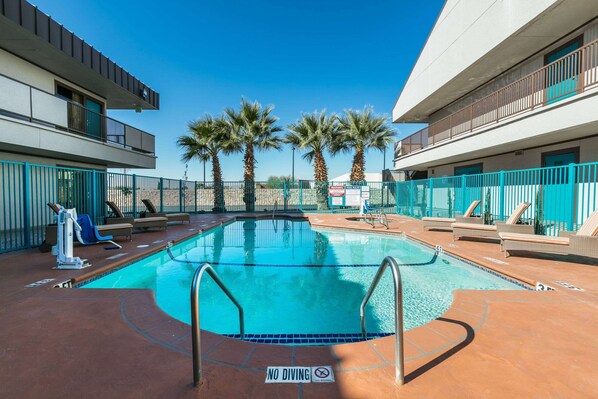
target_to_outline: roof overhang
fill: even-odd
[[[109,109],[159,109],[159,94],[130,74],[118,65],[28,2],[21,0],[1,0],[4,7],[0,7],[0,47],[9,52],[105,98]]]
[[[472,51],[464,37],[460,38],[441,54],[435,54],[430,65],[416,65],[422,61],[421,54],[393,109],[393,123],[427,123],[430,115],[493,79],[504,72],[527,59],[534,54],[546,48],[598,16],[598,8],[595,0],[561,0],[537,15],[521,28],[496,43],[488,43],[489,48],[477,47],[478,55],[468,54],[472,59],[464,62],[467,52]],[[436,26],[430,35],[429,44],[435,34]],[[417,76],[413,75],[417,67],[421,72]],[[494,20],[495,25],[503,22]],[[486,25],[486,29],[492,29]],[[471,40],[476,41],[475,36]]]

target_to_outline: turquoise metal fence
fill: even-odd
[[[458,213],[463,213],[473,200],[482,201],[475,213],[483,216],[487,223],[497,220],[506,220],[519,203],[528,201],[531,205],[522,217],[524,221],[534,224],[538,234],[557,235],[560,230],[577,230],[589,215],[598,208],[597,189],[598,163],[587,163],[562,166],[458,176],[434,178],[397,183],[397,213],[418,218],[425,216],[451,217]]]
[[[109,215],[105,200],[114,201],[126,215],[137,216],[146,211],[142,199],[150,199],[159,211],[197,213],[218,211],[237,212],[246,210],[244,182],[223,182],[220,187],[215,187],[213,182],[202,182],[73,168],[57,167],[0,160],[0,253],[35,246],[43,243],[46,225],[54,222],[54,215],[47,203],[58,203],[68,208],[76,208],[79,213],[88,213],[97,224],[103,224]],[[495,172],[475,175],[444,177],[402,182],[368,182],[371,204],[386,211],[418,218],[429,216],[451,217],[464,211],[473,200],[480,199],[481,203],[476,213],[483,215],[486,221],[505,220],[519,203],[524,201],[532,204],[523,216],[524,221],[535,224],[537,233],[555,235],[562,230],[576,230],[598,206],[597,190],[598,162],[524,170]],[[274,183],[256,182],[253,191],[256,212],[271,211],[276,207],[280,211],[357,213],[357,207],[330,207],[327,201],[328,185],[311,181]],[[337,185],[350,184],[336,182],[331,184]]]

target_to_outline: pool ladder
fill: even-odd
[[[386,229],[389,229],[389,224],[388,219],[386,213],[378,209],[372,212],[368,212],[364,214],[364,218],[365,222],[369,224],[374,228],[375,228],[375,222],[377,221],[382,225],[386,227]],[[368,222],[368,215],[370,220]]]
[[[386,256],[382,262],[367,293],[362,302],[360,308],[361,329],[362,337],[365,341],[367,335],[366,333],[365,308],[367,304],[383,275],[387,267],[390,267],[393,276],[394,288],[395,316],[395,382],[400,385],[404,385],[404,354],[403,307],[402,284],[401,276],[399,266],[395,259],[390,256]]]
[[[199,297],[199,291],[202,277],[205,271],[210,275],[213,280],[238,309],[239,314],[240,334],[240,338],[244,339],[244,315],[242,307],[232,294],[220,279],[212,267],[209,263],[205,263],[196,270],[193,279],[191,291],[191,307],[192,329],[192,343],[193,369],[194,387],[198,387],[201,383],[201,356],[200,333]]]
[[[400,385],[404,385],[404,344],[402,283],[399,265],[393,257],[387,255],[382,262],[367,293],[360,306],[360,317],[362,338],[365,340],[367,336],[365,316],[365,309],[367,304],[383,275],[387,267],[391,267],[394,285],[395,311],[395,382]],[[193,369],[194,387],[198,387],[201,383],[201,355],[199,301],[199,291],[203,273],[207,272],[238,309],[239,315],[240,339],[244,339],[244,317],[243,308],[220,279],[209,263],[205,263],[195,271],[192,283],[191,294],[192,340]],[[169,255],[174,259],[168,248]]]

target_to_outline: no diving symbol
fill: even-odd
[[[335,382],[334,376],[332,371],[332,367],[328,366],[313,366],[312,369],[312,382]]]
[[[314,375],[319,378],[327,378],[330,374],[329,370],[325,368],[321,367],[314,369]]]

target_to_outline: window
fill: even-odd
[[[470,165],[455,167],[454,171],[454,175],[456,176],[467,175],[478,174],[482,173],[483,169],[483,165],[484,164],[480,163],[478,164]]]
[[[574,147],[576,148],[572,148],[549,152],[542,153],[542,167],[564,166],[568,165],[572,163],[579,163],[579,147]]]
[[[68,110],[69,129],[86,134],[86,136],[98,139],[102,139],[102,126],[103,118],[102,120],[103,107],[102,103],[70,88],[58,82],[56,84],[56,95],[59,97],[69,101]]]

